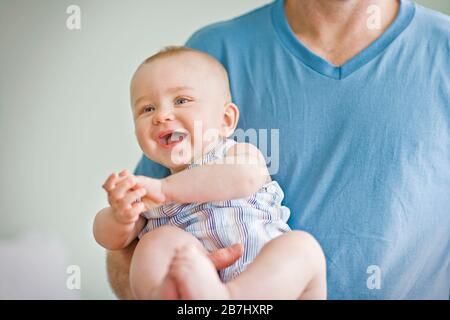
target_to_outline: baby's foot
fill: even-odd
[[[197,248],[190,246],[186,246],[178,249],[173,259],[168,273],[175,283],[178,290],[179,298],[183,300],[190,300],[225,299],[229,299],[230,295],[228,289],[221,281],[214,266],[208,257]]]
[[[152,300],[177,300],[179,299],[179,295],[177,289],[176,284],[168,272],[165,277],[159,288],[155,290],[154,294],[153,295]]]

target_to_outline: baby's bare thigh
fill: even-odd
[[[148,297],[152,290],[161,284],[167,272],[171,262],[177,249],[186,246],[194,246],[206,253],[206,251],[198,239],[191,234],[179,228],[172,226],[163,226],[146,233],[139,241],[133,255],[130,268],[130,280],[131,288],[135,296],[141,298]]]
[[[203,251],[206,252],[201,242],[190,233],[183,230],[177,227],[169,225],[159,227],[148,232],[139,240],[135,253],[138,251],[144,250],[146,255],[151,254],[173,255],[176,249],[186,246],[194,246]]]

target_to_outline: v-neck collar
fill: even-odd
[[[303,45],[295,35],[288,23],[284,8],[285,0],[277,0],[272,7],[272,19],[275,30],[284,46],[288,48],[290,52],[308,66],[321,74],[334,79],[343,79],[367,63],[383,51],[389,44],[393,42],[396,38],[409,24],[414,16],[415,10],[414,4],[408,0],[400,0],[400,6],[399,11],[395,20],[381,36],[360,52],[341,66],[335,66],[317,55]]]

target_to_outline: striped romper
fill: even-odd
[[[169,203],[163,205],[142,213],[147,220],[147,224],[139,234],[139,238],[151,230],[164,225],[172,225],[180,228],[192,234],[202,243],[206,250],[211,251],[229,246],[236,243],[242,243],[244,247],[244,255],[231,266],[219,271],[219,275],[222,281],[226,282],[239,275],[256,256],[264,245],[270,240],[290,230],[287,221],[291,211],[281,204],[284,194],[277,181],[272,181],[262,186],[258,191],[248,197],[230,200],[200,203],[189,203],[185,204]],[[236,143],[233,139],[226,139],[219,143],[199,160],[189,165],[186,170],[224,157],[230,147]]]

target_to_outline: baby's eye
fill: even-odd
[[[177,105],[180,104],[184,104],[190,101],[186,98],[178,98],[175,100],[175,104]]]
[[[143,110],[144,113],[151,112],[155,110],[155,107],[154,107],[150,105],[146,106],[145,106]]]

